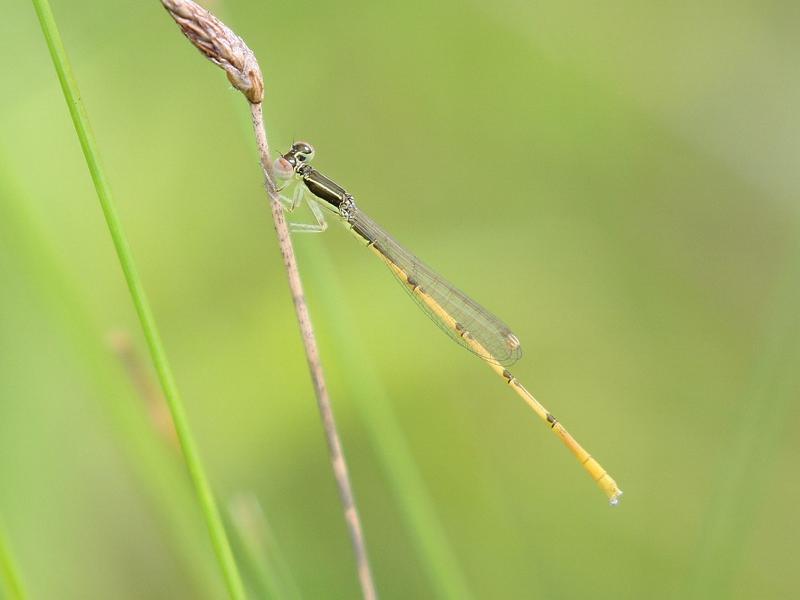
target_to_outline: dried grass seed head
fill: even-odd
[[[180,27],[185,36],[211,61],[224,69],[231,84],[245,95],[251,103],[257,104],[263,101],[263,78],[256,57],[243,40],[211,13],[190,0],[162,0],[163,5]]]

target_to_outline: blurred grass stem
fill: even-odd
[[[236,495],[229,500],[227,508],[231,524],[231,530],[235,536],[237,546],[241,551],[242,558],[260,597],[287,600],[300,600],[301,596],[293,576],[273,533],[262,508],[256,496],[248,491]]]
[[[24,600],[27,596],[17,564],[9,548],[4,530],[0,526],[0,581],[4,581],[6,586],[7,591],[11,600]]]
[[[203,514],[219,564],[231,598],[240,599],[245,597],[243,586],[218,509],[190,429],[183,405],[157,327],[154,317],[136,268],[134,260],[113,201],[110,189],[99,161],[99,155],[84,107],[48,0],[32,0],[55,67],[68,108],[87,163],[114,246],[156,370],[175,425],[176,430],[187,465]]]
[[[179,450],[179,443],[169,410],[157,382],[151,376],[144,358],[136,349],[130,336],[126,331],[118,330],[111,332],[108,336],[108,343],[121,365],[147,412],[150,422],[157,434],[175,450]]]
[[[425,569],[434,588],[434,598],[466,600],[472,597],[469,583],[436,510],[434,503],[390,401],[377,373],[370,354],[358,332],[358,325],[352,313],[345,288],[337,276],[335,264],[328,253],[317,251],[305,261],[303,245],[298,248],[307,274],[316,288],[313,297],[323,314],[324,324],[337,347],[334,358],[339,372],[351,381],[352,400],[357,404],[357,412],[370,438],[383,472],[401,509],[407,532],[414,544],[421,566]]]

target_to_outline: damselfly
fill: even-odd
[[[322,232],[327,228],[324,211],[334,213],[350,231],[384,262],[414,300],[442,330],[458,343],[480,357],[513,388],[571,450],[608,497],[611,504],[617,504],[622,493],[615,482],[596,460],[589,455],[566,430],[518,381],[505,367],[517,362],[522,352],[519,340],[502,321],[437,274],[396,241],[357,206],[353,196],[342,187],[312,167],[309,163],[314,155],[314,148],[306,142],[295,142],[287,153],[276,160],[273,166],[274,176],[284,183],[296,177],[303,184],[296,186],[291,197],[281,196],[281,200],[291,212],[305,201],[316,221],[312,224],[292,223],[292,230],[299,232]]]

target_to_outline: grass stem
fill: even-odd
[[[264,83],[258,60],[243,39],[211,13],[191,0],[162,0],[162,4],[176,22],[185,36],[206,58],[225,71],[228,81],[247,98],[250,105],[252,122],[260,157],[266,192],[269,198],[275,227],[310,373],[327,441],[331,463],[353,548],[363,597],[367,600],[376,598],[374,582],[367,555],[365,539],[355,502],[353,491],[324,376],[316,340],[303,290],[292,243],[272,171],[272,163],[263,116]]]
[[[263,121],[262,103],[251,103],[251,117],[265,179],[265,188],[269,197],[275,226],[304,347],[315,393],[328,445],[332,467],[356,559],[356,565],[363,596],[367,600],[372,600],[377,597],[366,548],[366,544],[338,431],[335,421],[320,359],[317,341],[314,333],[291,239],[272,173],[272,164],[266,132]]]
[[[181,446],[221,570],[231,598],[240,599],[245,597],[244,589],[219,512],[189,426],[182,401],[161,340],[154,317],[135,266],[134,260],[113,201],[110,189],[99,161],[99,155],[84,107],[48,0],[32,0],[56,70],[62,90],[94,184],[109,231],[162,388],[170,410]]]
[[[0,581],[4,580],[9,596],[13,600],[24,600],[27,596],[17,564],[10,550],[4,530],[0,527]]]

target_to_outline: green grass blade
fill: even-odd
[[[9,596],[13,600],[22,600],[28,597],[24,587],[20,573],[16,563],[8,545],[4,530],[0,526],[0,581],[5,583]]]
[[[245,565],[244,569],[250,576],[248,581],[256,591],[259,598],[272,598],[284,600],[299,600],[301,596],[291,572],[263,511],[256,497],[249,493],[239,493],[228,502],[228,515],[230,523],[230,529],[240,557]]]
[[[349,303],[329,257],[320,247],[317,253],[303,261],[303,268],[314,291],[314,305],[322,312],[320,322],[336,343],[336,356],[331,356],[350,384],[349,395],[358,405],[358,410],[394,496],[402,510],[406,526],[419,557],[435,589],[437,598],[467,599],[471,597],[467,582],[437,514],[422,477],[415,463],[386,393],[357,334],[358,328],[348,310]],[[311,253],[307,244],[297,244],[297,251],[301,258]]]
[[[119,218],[112,200],[111,193],[100,164],[95,142],[89,126],[88,116],[83,105],[48,0],[32,0],[56,70],[109,230],[155,367],[174,422],[188,468],[230,596],[237,599],[245,597],[243,586],[219,512],[193,438],[181,399],[164,350],[156,324],[142,285]]]
[[[800,238],[796,239],[787,254],[784,271],[776,278],[777,283],[768,303],[757,355],[753,363],[749,385],[742,393],[748,399],[740,417],[734,443],[718,466],[716,483],[711,502],[705,512],[692,567],[680,597],[702,599],[714,597],[729,597],[754,527],[769,481],[775,470],[773,456],[778,452],[785,437],[791,408],[796,401],[800,380],[796,366],[800,357],[800,312],[796,309],[800,304]]]

